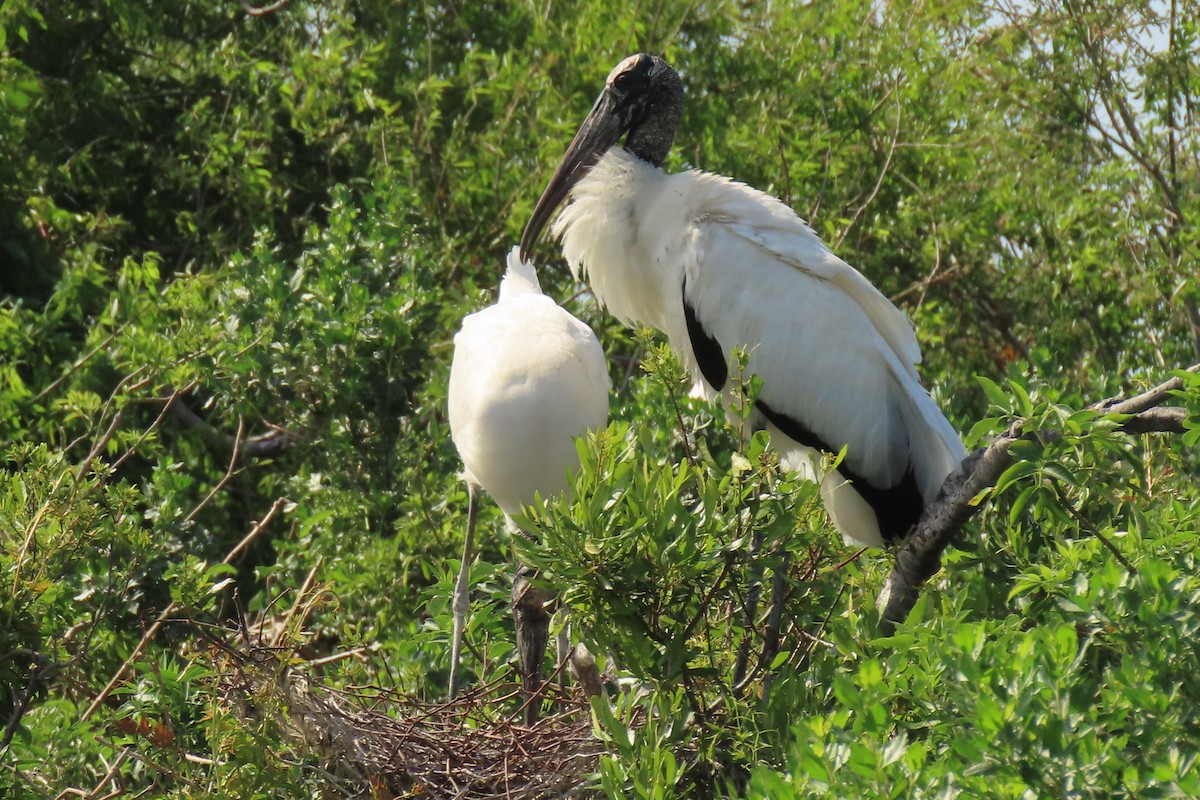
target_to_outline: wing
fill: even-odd
[[[858,272],[835,256],[790,209],[760,193],[733,184],[743,196],[741,206],[726,191],[719,213],[707,213],[694,223],[685,253],[681,331],[673,340],[686,338],[696,369],[715,391],[726,390],[718,364],[726,364],[735,346],[747,349],[750,371],[762,378],[759,413],[797,444],[831,453],[848,447],[843,472],[862,487],[886,490],[916,480],[924,495],[926,485],[939,484],[958,461],[962,446],[953,430],[920,385],[915,366],[921,355],[910,322]]]
[[[921,359],[919,347],[911,321],[856,269],[839,258],[827,247],[805,221],[788,206],[772,196],[730,179],[706,173],[693,173],[698,188],[705,192],[708,201],[697,221],[697,231],[701,237],[718,233],[742,240],[753,249],[815,281],[828,282],[843,292],[858,305],[904,366],[917,378],[915,367]]]

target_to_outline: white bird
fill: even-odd
[[[859,272],[836,256],[794,211],[776,199],[731,179],[698,171],[667,175],[660,170],[682,115],[683,89],[678,74],[660,57],[643,53],[625,59],[614,70],[541,197],[521,238],[521,256],[526,257],[558,206],[570,199],[552,227],[576,276],[586,278],[598,300],[626,325],[642,324],[661,330],[702,391],[729,403],[737,389],[730,380],[730,359],[736,348],[748,353],[748,371],[763,381],[749,423],[768,430],[784,464],[819,482],[827,512],[848,543],[879,546],[903,538],[966,454],[959,437],[920,383],[916,367],[921,355],[910,321]],[[845,446],[847,454],[837,469],[821,474],[822,454],[836,454]],[[626,133],[624,147],[613,146]]]
[[[458,669],[465,616],[468,606],[467,587],[480,489],[486,490],[503,510],[509,531],[518,531],[512,518],[539,496],[544,500],[568,490],[568,471],[580,467],[574,439],[606,425],[610,382],[603,351],[592,329],[542,294],[534,267],[512,248],[496,304],[465,317],[455,338],[448,392],[449,420],[454,443],[464,464],[469,499],[467,532],[453,603],[454,619],[451,660],[450,693],[453,698],[459,689]],[[539,685],[546,635],[544,626],[533,656],[522,647],[522,629],[518,617],[518,646],[526,689]]]

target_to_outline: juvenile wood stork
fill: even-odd
[[[660,170],[681,118],[684,92],[678,75],[661,57],[638,53],[616,66],[534,209],[520,242],[525,257],[558,207],[569,200],[551,228],[576,276],[586,278],[598,300],[626,325],[643,324],[661,330],[698,385],[710,398],[732,396],[729,360],[736,347],[748,352],[748,370],[763,380],[749,423],[768,430],[784,464],[819,482],[825,509],[848,543],[879,546],[903,538],[966,453],[956,433],[920,383],[916,367],[921,355],[910,321],[858,271],[834,255],[801,218],[782,202],[734,180],[700,171],[666,174]],[[838,468],[819,476],[821,454],[836,454],[845,446],[847,454]],[[623,147],[613,146],[627,133]]]
[[[468,523],[461,564],[454,593],[450,688],[452,698],[459,689],[459,661],[468,597],[468,577],[481,488],[487,491],[502,509],[510,532],[519,532],[512,518],[539,495],[544,499],[568,490],[568,471],[580,467],[574,438],[606,425],[610,384],[604,354],[592,329],[542,294],[534,267],[512,248],[496,304],[465,317],[455,338],[448,392],[449,420],[454,443],[462,460],[468,489]],[[541,684],[541,662],[545,651],[549,619],[544,607],[549,595],[537,591],[520,575],[514,586],[514,612],[523,685],[530,694]]]

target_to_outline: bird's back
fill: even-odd
[[[515,514],[539,492],[544,498],[567,488],[567,470],[579,467],[573,438],[606,424],[610,382],[602,349],[590,328],[536,290],[536,276],[530,292],[528,281],[511,270],[511,259],[500,302],[466,317],[456,338],[449,386],[449,412],[453,439],[470,478],[484,488],[508,514]]]

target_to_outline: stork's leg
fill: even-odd
[[[769,668],[780,649],[780,643],[784,606],[787,594],[788,584],[787,580],[790,567],[790,554],[784,549],[780,554],[780,562],[775,568],[772,590],[772,599],[764,639],[763,652],[760,662],[764,669]],[[766,700],[775,676],[772,671],[763,676],[761,698]]]
[[[467,528],[461,561],[452,604],[453,614],[453,626],[449,691],[451,699],[456,697],[460,687],[459,665],[465,618],[469,606],[468,587],[474,536],[478,511],[480,488],[472,483],[468,483],[468,511]]]
[[[551,592],[534,586],[525,576],[533,571],[525,565],[519,564],[513,586],[512,601],[517,647],[525,705],[525,723],[531,726],[538,718],[538,695],[542,687],[542,664],[548,643],[550,616],[546,607],[555,595]]]
[[[743,689],[749,661],[749,654],[761,591],[761,583],[763,575],[763,567],[758,558],[765,536],[765,531],[759,530],[752,535],[748,556],[751,562],[750,567],[751,576],[747,588],[744,603],[744,617],[745,633],[739,647],[733,673],[732,683],[735,693],[740,694]]]

